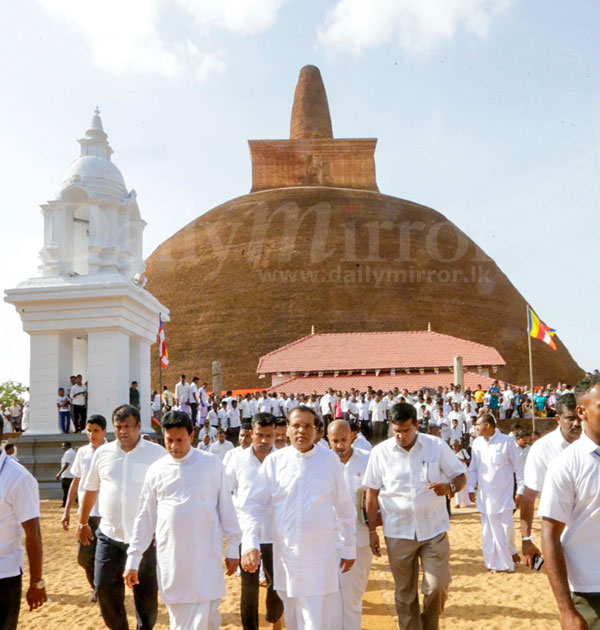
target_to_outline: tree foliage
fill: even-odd
[[[17,399],[20,405],[23,405],[24,399],[24,394],[26,391],[26,386],[16,381],[7,381],[0,384],[0,404],[5,407],[12,405],[13,400]]]

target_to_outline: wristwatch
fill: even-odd
[[[41,579],[36,582],[34,582],[30,585],[37,589],[44,589],[45,587],[45,581],[42,579]]]
[[[521,540],[524,541],[529,541],[533,542],[533,537],[531,536],[527,536],[529,537],[522,537]]]
[[[456,488],[455,484],[451,481],[450,480],[449,485],[450,489],[453,494],[457,493],[456,492]]]

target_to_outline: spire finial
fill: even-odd
[[[428,324],[427,331],[430,332],[431,332],[431,322],[428,322]]]
[[[301,69],[295,92],[292,113],[290,131],[290,139],[317,138],[333,138],[332,126],[327,97],[320,72],[316,66],[308,65]]]
[[[100,111],[98,106],[96,105],[94,112],[94,114],[99,116],[100,115]]]
[[[313,324],[311,327],[311,335],[314,335],[315,333],[315,327]]]

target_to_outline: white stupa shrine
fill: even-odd
[[[56,402],[58,387],[68,388],[70,375],[81,374],[88,387],[88,414],[101,413],[110,422],[111,413],[118,405],[129,402],[129,388],[132,381],[137,381],[140,395],[143,430],[150,430],[150,346],[156,341],[159,314],[168,322],[168,310],[145,289],[142,237],[145,224],[140,215],[135,190],[128,192],[121,172],[111,160],[112,151],[97,108],[90,127],[80,141],[81,156],[72,163],[56,196],[41,207],[44,220],[44,243],[40,253],[39,277],[31,278],[6,291],[5,300],[15,306],[30,337],[30,414],[28,435],[59,433]]]

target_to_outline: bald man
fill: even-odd
[[[369,543],[369,530],[364,518],[362,509],[357,509],[356,538],[356,561],[352,571],[342,574],[340,578],[343,610],[343,623],[342,630],[361,630],[362,600],[367,587],[372,559],[372,553]],[[369,458],[369,453],[353,447],[353,442],[356,436],[352,431],[349,423],[343,420],[336,420],[329,424],[328,437],[331,448],[339,458],[344,467],[344,478],[346,486],[355,506],[362,505],[362,484]]]

